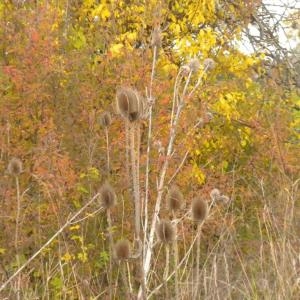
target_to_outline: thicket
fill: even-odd
[[[275,54],[266,47],[250,54],[242,53],[237,43],[242,37],[242,31],[259,19],[258,13],[264,10],[261,1],[148,1],[90,1],[5,1],[0,3],[0,110],[0,212],[0,296],[6,299],[298,299],[300,294],[299,223],[300,211],[299,204],[299,89],[296,70],[291,67],[289,54]]]

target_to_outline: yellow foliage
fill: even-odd
[[[109,49],[110,54],[111,52],[112,57],[119,57],[121,55],[122,51],[121,51],[124,46],[122,43],[115,43],[117,44],[112,44]]]
[[[192,174],[191,172],[192,177],[194,177],[197,181],[199,185],[201,185],[205,183],[206,176],[205,175],[196,163],[194,161],[192,168]]]
[[[62,257],[61,259],[62,261],[67,263],[68,262],[70,261],[75,257],[72,255],[68,252],[66,252]]]

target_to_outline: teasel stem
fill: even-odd
[[[140,238],[140,203],[138,187],[137,170],[136,162],[135,139],[135,124],[134,123],[130,124],[130,142],[131,162],[132,175],[133,189],[135,208],[135,234],[136,238]]]
[[[17,267],[19,270],[20,266],[19,247],[18,248],[19,234],[19,221],[20,217],[21,201],[20,196],[19,177],[17,176],[15,176],[16,187],[17,195],[17,210],[16,219],[15,238],[15,243],[16,259]],[[17,278],[17,300],[21,299],[20,298],[20,290],[21,278],[20,273]]]
[[[136,135],[137,134],[136,140],[137,138],[136,162],[136,178],[137,178],[136,182],[137,186],[136,185],[137,190],[137,194],[139,199],[139,203],[140,203],[141,203],[140,196],[140,145],[141,141],[140,130],[140,123],[136,123],[137,129]],[[139,218],[141,221],[142,211],[141,213],[141,208],[139,208],[139,214],[140,214]]]
[[[180,69],[175,80],[173,96],[172,104],[172,108],[171,117],[170,126],[172,126],[174,117],[175,110],[175,106],[176,108],[178,104],[178,89],[180,85],[181,80],[182,78],[181,71]]]
[[[153,82],[155,74],[155,68],[157,60],[157,50],[158,50],[157,46],[154,46],[153,51],[152,71],[151,72],[150,84],[148,93],[147,97],[148,97],[149,108],[148,129],[147,149],[146,164],[146,170],[145,189],[144,206],[143,204],[144,210],[145,219],[144,222],[144,233],[145,231],[144,240],[144,250],[146,247],[147,238],[148,222],[148,207],[149,187],[149,183],[150,161],[150,153],[151,149],[152,133],[152,118],[153,104],[154,106],[153,99],[152,90],[153,86]],[[143,253],[143,261],[145,257],[145,253]]]
[[[201,231],[202,223],[197,225],[197,229],[196,246],[197,247],[196,250],[196,285],[194,288],[195,293],[193,299],[197,299],[198,292],[199,288],[200,280],[200,253],[201,235]]]
[[[175,139],[176,135],[176,131],[182,109],[184,105],[184,101],[181,100],[177,107],[177,110],[174,119],[173,124],[170,129],[170,134],[166,158],[163,165],[160,173],[158,186],[158,190],[154,212],[152,218],[151,227],[150,229],[149,238],[146,249],[147,249],[144,258],[144,269],[145,283],[147,280],[147,278],[150,268],[151,259],[154,240],[154,236],[156,224],[160,210],[161,203],[164,189],[165,176],[169,165],[169,159],[172,153]],[[180,98],[183,100],[191,77],[191,72],[190,72],[186,82],[184,90]],[[139,295],[140,297],[140,292]]]
[[[131,166],[133,186],[134,197],[135,209],[135,237],[137,240],[141,240],[140,232],[141,222],[141,207],[139,191],[139,172],[137,169],[139,166],[139,158],[136,158],[135,143],[135,126],[139,126],[139,124],[135,125],[135,123],[131,123],[129,128],[130,132],[130,142],[131,162]],[[145,286],[144,275],[142,274],[142,280],[141,287],[142,291],[143,299],[145,298],[145,290],[146,292]],[[144,273],[143,268],[143,255],[140,255],[138,262],[141,272]],[[137,140],[141,139],[140,138],[139,134],[139,130],[137,130],[138,134]],[[137,143],[139,148],[139,140]]]
[[[109,175],[110,172],[110,160],[109,145],[109,138],[108,131],[108,127],[105,127],[106,144],[107,158],[107,171]]]
[[[129,183],[130,181],[130,164],[129,160],[130,153],[129,155],[130,150],[130,146],[129,129],[130,124],[129,123],[126,119],[125,122],[125,133],[126,151],[126,176],[128,180]]]
[[[153,95],[152,94],[153,82],[155,74],[155,70],[157,59],[158,47],[154,45],[153,50],[153,54],[152,67],[150,81],[149,89],[147,97],[148,102],[149,106],[148,129],[147,148],[146,162],[145,185],[145,196],[143,200],[144,201],[143,206],[145,219],[144,220],[144,230],[143,252],[141,256],[141,260],[142,264],[141,268],[143,273],[142,283],[138,295],[138,299],[146,299],[146,285],[145,266],[146,252],[145,250],[148,244],[147,240],[148,224],[148,210],[149,188],[149,183],[150,161],[150,157],[152,137],[152,116],[154,101]],[[153,234],[154,236],[154,231]]]
[[[120,271],[122,280],[125,288],[126,298],[127,299],[132,299],[131,292],[131,286],[130,286],[127,274],[126,266],[126,262],[119,262]]]
[[[170,253],[170,249],[169,244],[165,244],[165,257],[166,263],[164,272],[163,276],[163,280],[165,287],[165,299],[170,299],[169,294],[168,288],[167,285],[167,280],[169,272]]]
[[[131,280],[130,271],[130,267],[128,262],[127,260],[126,265],[128,277],[128,281],[129,289],[130,293],[132,293],[132,287]]]
[[[112,223],[111,218],[110,209],[106,209],[108,227],[109,243],[110,248],[109,265],[109,273],[108,277],[109,283],[109,298],[112,299],[112,270],[113,272],[112,263],[113,259],[114,243],[112,233]]]
[[[175,279],[175,300],[179,300],[179,287],[178,282],[179,284],[178,277],[178,260],[179,262],[178,248],[177,237],[173,242],[174,261],[174,265]],[[173,210],[173,219],[176,220],[176,214]],[[177,223],[175,222],[174,227],[175,227],[176,235],[177,233]]]

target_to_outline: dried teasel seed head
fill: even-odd
[[[219,190],[220,189],[215,188],[211,190],[210,195],[211,199],[214,200],[218,200],[220,198],[221,194]]]
[[[107,210],[115,206],[116,204],[116,195],[114,190],[112,186],[107,182],[105,182],[100,189],[99,195],[100,199],[101,206],[105,209]]]
[[[188,65],[190,67],[191,71],[196,72],[199,70],[200,66],[200,60],[199,62],[198,58],[194,58],[192,59],[191,59]]]
[[[157,48],[161,46],[162,40],[162,36],[161,29],[159,27],[155,27],[152,33],[152,37],[151,44],[153,47],[157,47]]]
[[[226,204],[227,204],[231,201],[229,197],[225,195],[220,195],[222,196],[219,196],[218,200],[225,203]]]
[[[163,243],[170,243],[174,241],[176,237],[176,234],[175,229],[171,222],[167,220],[161,220],[158,224],[156,229],[156,233],[159,240]]]
[[[184,65],[180,68],[182,69],[182,73],[185,77],[186,76],[190,73],[191,69],[189,65]]]
[[[216,62],[212,59],[210,58],[206,58],[203,63],[204,69],[207,71],[214,69],[216,65]]]
[[[184,198],[182,193],[178,187],[179,186],[173,185],[170,189],[168,194],[167,197],[167,205],[169,210],[174,211],[174,212],[179,210],[183,207],[184,203]]]
[[[106,111],[102,113],[99,118],[99,122],[101,126],[105,128],[105,127],[109,127],[112,121],[111,114],[107,111]]]
[[[20,159],[16,158],[12,158],[9,162],[7,170],[10,175],[16,176],[20,175],[20,174],[22,171],[22,161]]]
[[[206,201],[199,197],[196,197],[192,202],[191,209],[192,215],[192,219],[197,222],[203,222],[207,216],[208,214],[208,206]]]
[[[114,251],[116,258],[120,260],[126,260],[130,258],[131,252],[130,247],[130,243],[127,239],[123,239],[118,241],[117,241],[116,245],[115,243]]]
[[[137,91],[127,87],[122,87],[117,90],[116,99],[116,104],[118,112],[123,118],[128,120],[131,122],[138,121],[142,116],[144,112],[144,103],[143,99],[139,94]]]

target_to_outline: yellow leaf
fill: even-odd
[[[112,44],[109,50],[112,56],[112,57],[116,57],[120,56],[121,52],[121,49],[125,46],[121,43],[116,43],[118,44]]]
[[[72,260],[72,257],[68,251],[67,253],[66,253],[62,256],[61,260],[65,262],[68,262]]]
[[[77,225],[71,226],[70,226],[69,230],[72,231],[77,230],[81,227],[80,226],[78,223]]]

